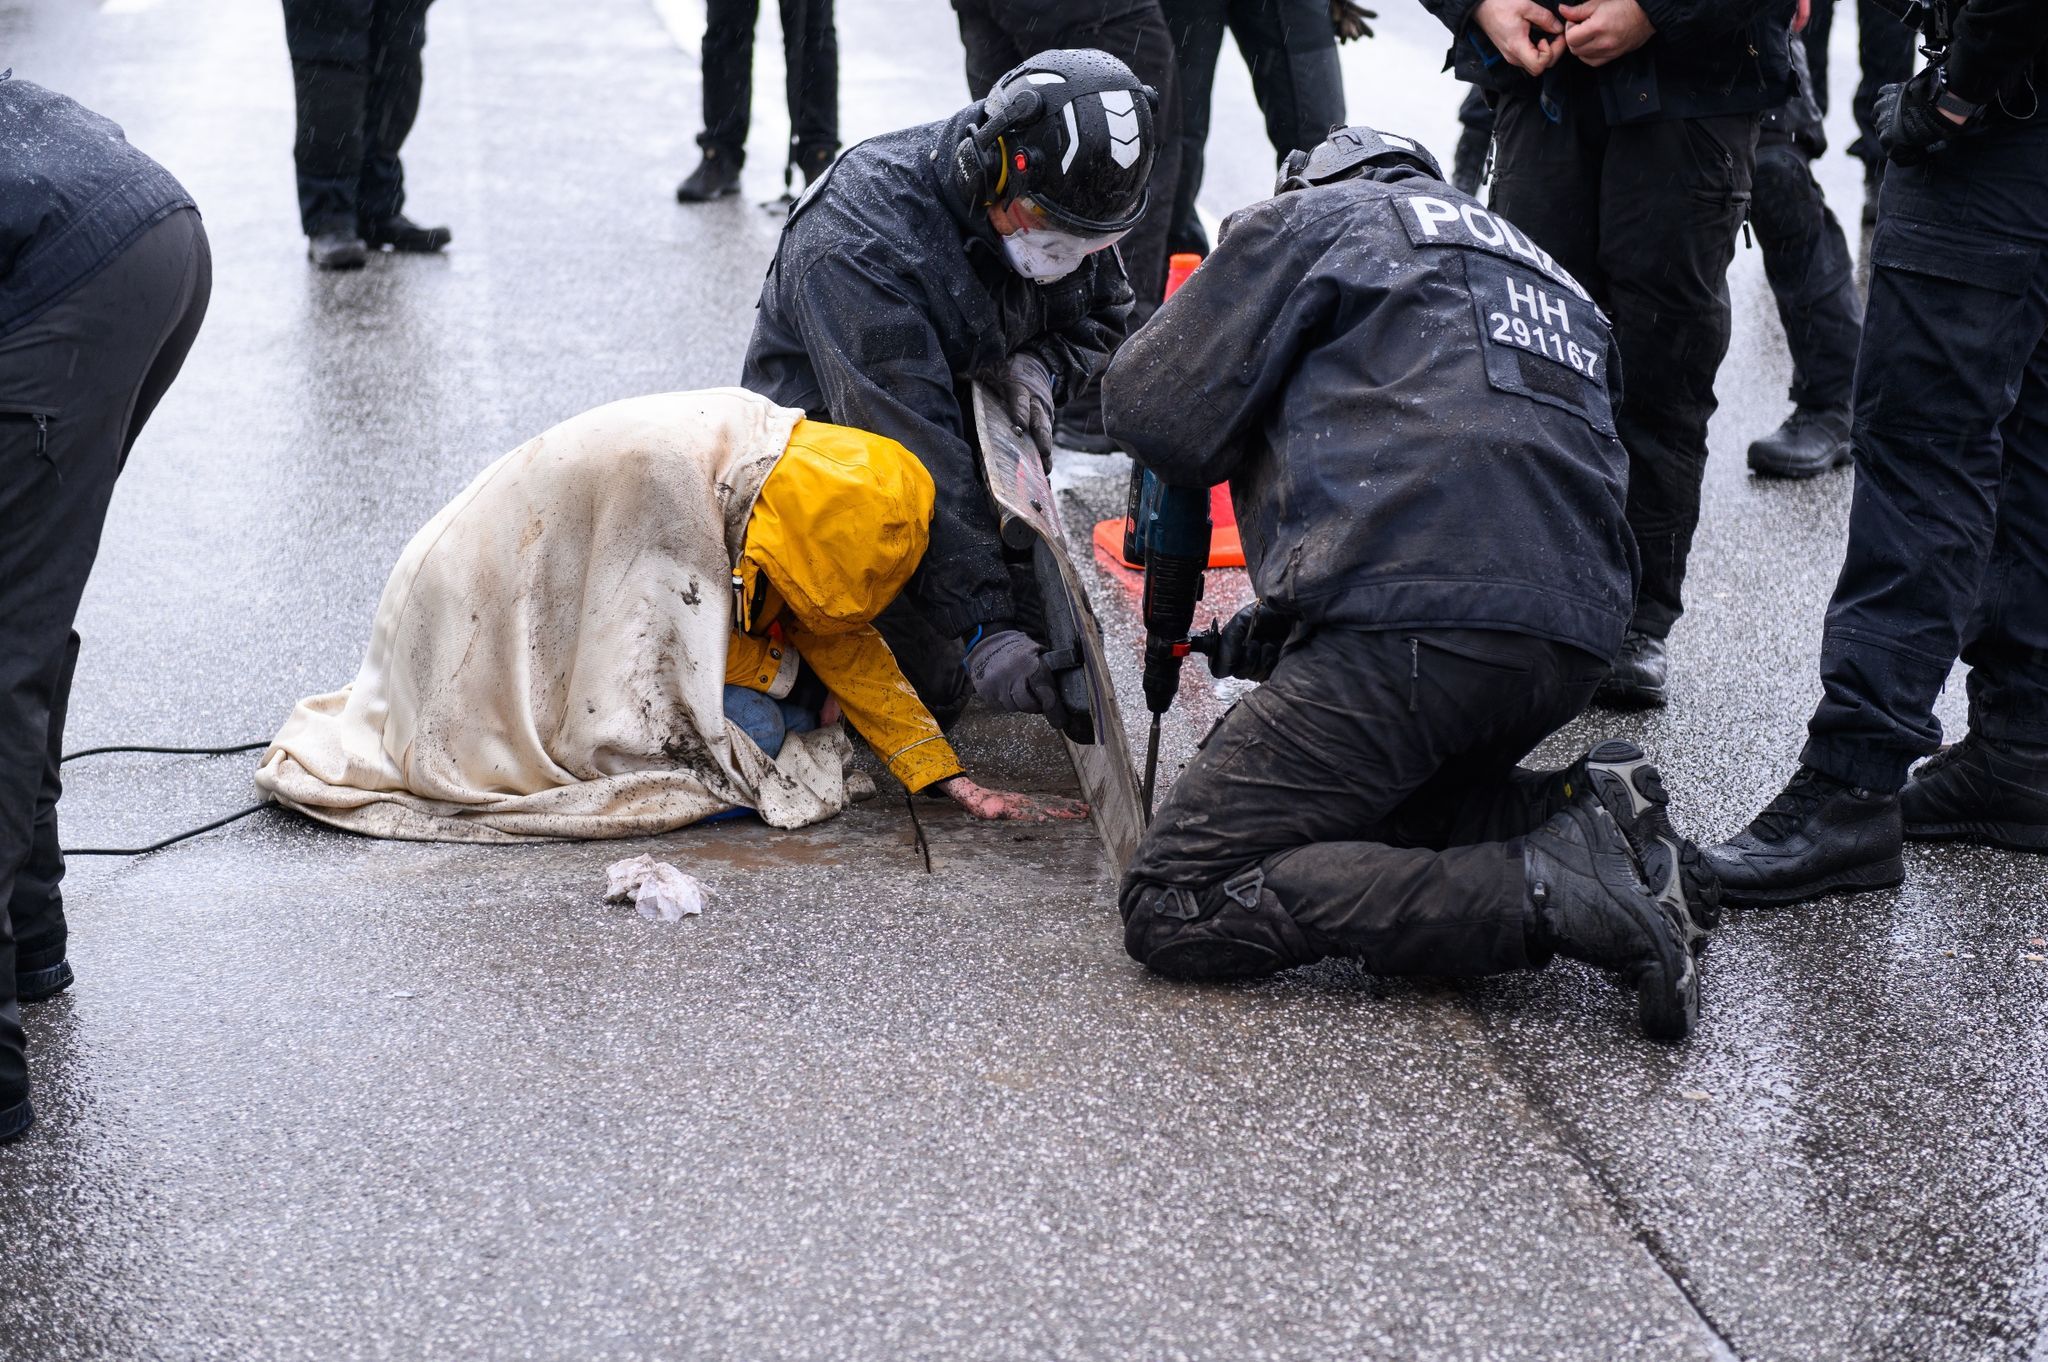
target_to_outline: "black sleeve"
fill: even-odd
[[[1099,370],[1125,337],[1134,296],[1117,253],[1113,248],[1092,258],[1088,269],[1064,288],[1057,284],[1046,290],[1047,330],[1020,348],[1037,354],[1046,363],[1054,378],[1056,400],[1062,404],[1076,396],[1089,378]]]
[[[1666,45],[1680,45],[1731,38],[1753,23],[1765,19],[1780,19],[1788,27],[1796,11],[1796,0],[1639,0],[1639,4]]]
[[[832,421],[894,438],[912,451],[931,473],[937,490],[929,546],[912,584],[938,629],[955,637],[978,626],[1015,616],[993,508],[979,471],[979,456],[968,442],[951,370],[920,287],[855,256],[827,255],[812,261],[786,292]]]
[[[1280,394],[1304,338],[1311,335],[1334,301],[1330,286],[1309,270],[1323,252],[1320,229],[1281,197],[1243,209],[1226,221],[1216,248],[1177,293],[1118,351],[1103,380],[1104,408],[1108,431],[1161,479],[1175,485],[1208,486],[1230,479],[1242,461],[1249,441]]]
[[[1444,23],[1455,37],[1461,36],[1481,0],[1421,0],[1423,7]]]
[[[1990,103],[2006,83],[2036,60],[2048,46],[2048,5],[2039,0],[1969,0],[1956,22],[1944,77],[1958,95],[1974,103]]]

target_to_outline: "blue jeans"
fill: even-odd
[[[735,685],[726,685],[723,694],[724,715],[737,725],[771,758],[778,756],[787,734],[813,731],[817,723],[817,714],[793,703],[776,699],[764,693]]]
[[[1958,655],[1968,664],[1972,731],[2000,741],[2048,742],[2048,448],[2048,121],[1998,121],[1918,167],[1889,166],[1871,250],[1872,278],[1855,383],[1853,445],[1856,478],[1845,561],[1828,611],[1821,662],[1824,697],[1812,717],[1803,761],[1840,780],[1880,790],[1900,789],[1912,760],[1938,750],[1942,733],[1932,707]]]

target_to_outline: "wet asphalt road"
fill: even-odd
[[[1671,1051],[1638,1040],[1626,996],[1577,966],[1464,986],[1375,980],[1337,962],[1247,988],[1181,988],[1148,978],[1121,954],[1108,879],[1085,831],[993,828],[929,811],[936,874],[922,873],[902,804],[884,797],[803,835],[730,825],[637,844],[485,849],[356,841],[273,812],[140,862],[78,862],[71,885],[75,989],[29,1011],[40,1127],[0,1155],[0,1359],[63,1358],[2010,1358],[2048,1355],[2048,964],[2048,866],[1986,851],[1911,848],[1901,891],[1731,919],[1708,956],[1701,1032]],[[485,461],[564,416],[620,395],[732,381],[775,230],[779,71],[766,59],[748,200],[681,210],[668,195],[695,157],[695,18],[687,0],[446,0],[432,11],[426,100],[408,158],[417,216],[455,226],[446,259],[381,258],[353,277],[309,272],[292,212],[289,84],[277,7],[262,0],[0,0],[0,61],[108,112],[195,191],[214,241],[217,286],[206,330],[124,476],[88,602],[70,745],[263,738],[297,699],[352,675],[383,575],[410,533]],[[1702,838],[1732,832],[1784,781],[1812,700],[1820,612],[1838,562],[1850,481],[1753,484],[1741,449],[1781,419],[1787,367],[1754,252],[1736,262],[1737,325],[1669,712],[1588,716],[1546,749],[1563,759],[1601,732],[1637,737],[1665,764],[1681,825]],[[854,136],[946,113],[965,97],[949,15],[939,0],[842,0],[846,125]],[[73,767],[65,824],[72,845],[134,844],[248,802],[248,762],[110,757]],[[1448,161],[1458,89],[1436,72],[1444,39],[1420,9],[1386,4],[1378,40],[1346,53],[1352,116],[1423,137]],[[703,876],[714,896],[703,918],[668,927],[600,903],[604,864],[649,848]],[[1270,172],[1241,67],[1227,62],[1206,204],[1220,213],[1260,192]],[[1066,779],[1056,749],[1028,723],[973,721],[962,748],[990,778],[1045,789]],[[1065,460],[1074,525],[1115,508],[1115,462]],[[1169,737],[1169,770],[1233,692],[1191,676]],[[1134,668],[1127,583],[1097,574],[1120,666]],[[1823,178],[1845,214],[1861,201],[1854,164],[1832,155]],[[1835,86],[1848,90],[1854,25],[1843,23]],[[1242,582],[1218,575],[1212,603],[1234,605]]]

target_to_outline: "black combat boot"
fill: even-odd
[[[1749,445],[1747,460],[1749,468],[1762,475],[1800,480],[1814,477],[1850,462],[1850,414],[1847,408],[1816,408],[1799,405],[1775,431]]]
[[[16,996],[21,1003],[36,1002],[62,992],[75,981],[75,975],[67,960],[60,959],[55,964],[34,970],[17,972],[15,976]]]
[[[738,192],[744,152],[712,145],[704,145],[701,163],[681,182],[676,191],[676,200],[681,203],[696,203],[709,202]]]
[[[1846,784],[1812,768],[1802,765],[1782,792],[1738,836],[1703,851],[1706,864],[1720,879],[1725,904],[1742,907],[1780,906],[1836,893],[1848,893],[1892,887],[1903,880],[1902,829],[1899,797]]]
[[[1664,707],[1668,703],[1666,642],[1630,628],[1613,662],[1610,673],[1600,684],[1594,696],[1594,703],[1611,708],[1628,710]]]
[[[1451,181],[1454,187],[1464,194],[1476,196],[1483,179],[1488,151],[1491,145],[1491,133],[1486,130],[1467,126],[1463,128],[1455,148]]]
[[[24,1034],[21,1027],[19,1010],[14,999],[0,995],[0,1144],[23,1134],[35,1120],[30,1102]]]
[[[27,1097],[23,1097],[12,1106],[0,1108],[0,1144],[4,1144],[26,1133],[34,1123],[35,1116],[31,1102]]]
[[[2018,851],[2048,852],[2048,745],[1999,743],[1972,733],[1919,766],[1899,796],[1905,836],[1912,839],[1970,841]]]
[[[1659,770],[1634,742],[1611,738],[1596,745],[1587,755],[1558,774],[1563,793],[1568,799],[1605,808],[1627,837],[1645,885],[1672,919],[1686,924],[1688,944],[1697,953],[1721,920],[1719,881],[1705,864],[1698,845],[1678,834],[1667,816],[1668,796]]]
[[[367,257],[367,246],[363,239],[352,230],[339,229],[318,233],[309,238],[308,257],[318,268],[330,270],[350,270],[363,268]]]
[[[424,227],[413,222],[402,214],[396,214],[379,222],[363,224],[362,236],[371,248],[389,248],[397,252],[418,253],[437,253],[452,242],[452,231],[446,226]]]
[[[1698,1015],[1698,978],[1687,942],[1688,924],[1655,899],[1638,875],[1628,839],[1604,807],[1575,803],[1525,838],[1524,867],[1529,896],[1531,945],[1619,974],[1637,992],[1640,1023],[1653,1040],[1681,1040],[1692,1030]]]

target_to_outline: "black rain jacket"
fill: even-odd
[[[1628,459],[1615,435],[1609,381],[1613,347],[1606,319],[1568,274],[1519,231],[1443,183],[1407,168],[1281,195],[1233,214],[1203,266],[1120,350],[1103,379],[1108,430],[1167,483],[1199,486],[1227,479],[1258,599],[1315,624],[1370,630],[1438,627],[1498,629],[1543,637],[1611,658],[1632,614],[1639,561],[1624,515]]]
[[[1076,272],[1048,286],[1034,283],[1010,269],[983,211],[971,209],[954,169],[954,149],[980,115],[978,104],[947,120],[880,136],[852,147],[794,208],[767,276],[741,379],[743,386],[817,418],[894,437],[918,456],[935,478],[936,500],[929,548],[911,585],[933,626],[952,636],[1016,618],[993,509],[957,386],[973,378],[999,379],[1012,352],[1029,351],[1043,359],[1054,376],[1056,401],[1072,396],[1121,339],[1133,295],[1114,249],[1090,255]]]
[[[1795,8],[1794,0],[1638,0],[1657,33],[1643,47],[1600,68],[1590,68],[1568,54],[1540,80],[1568,85],[1595,83],[1609,124],[1757,112],[1782,102],[1792,91],[1788,30]],[[1480,0],[1421,0],[1455,35],[1446,64],[1461,80],[1501,93],[1536,89],[1540,82],[1504,61],[1472,19]],[[1538,0],[1554,12],[1562,0]]]
[[[149,228],[179,208],[194,206],[189,194],[170,173],[126,142],[121,127],[58,93],[22,79],[0,78],[0,335],[20,327],[107,265]]]

